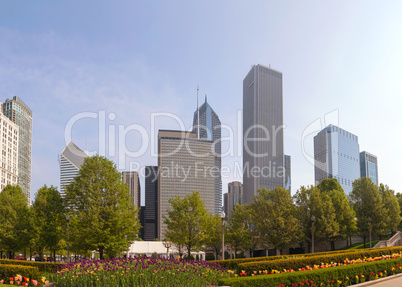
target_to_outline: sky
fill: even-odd
[[[401,155],[402,57],[402,1],[224,1],[119,1],[25,1],[5,0],[0,2],[0,101],[18,95],[33,111],[32,166],[31,199],[43,184],[59,186],[59,169],[58,156],[70,139],[83,149],[104,155],[115,162],[120,171],[157,164],[155,142],[158,129],[190,129],[197,102],[197,85],[202,101],[207,94],[209,103],[223,123],[233,131],[233,144],[223,143],[222,165],[231,168],[232,172],[223,178],[223,193],[227,192],[227,182],[241,179],[234,167],[242,162],[241,130],[242,82],[252,65],[264,64],[282,72],[284,81],[285,153],[292,156],[292,194],[301,186],[314,184],[313,136],[328,124],[335,124],[359,137],[360,151],[368,151],[378,157],[379,181],[402,193],[400,170]],[[228,137],[230,133],[228,128],[222,135]],[[143,204],[144,182],[141,178]]]

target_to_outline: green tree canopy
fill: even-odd
[[[55,187],[48,187],[45,185],[39,189],[35,197],[35,200],[33,204],[34,224],[37,236],[37,244],[39,249],[42,250],[46,248],[52,251],[53,255],[55,259],[55,254],[60,248],[59,242],[63,237],[63,230],[61,225],[63,213],[63,204],[61,196]]]
[[[253,216],[253,222],[259,235],[261,246],[268,248],[272,246],[282,252],[283,249],[296,246],[299,239],[299,220],[296,216],[297,211],[295,205],[294,205],[289,191],[281,187],[277,187],[273,190],[260,189],[258,195],[254,196],[254,201],[250,204]]]
[[[348,199],[344,191],[336,178],[329,178],[323,180],[318,186],[322,194],[323,193],[327,193],[331,200],[333,206],[335,210],[335,219],[339,226],[339,231],[337,236],[333,237],[333,241],[334,240],[346,239],[348,236],[352,236],[357,230],[357,226],[355,218],[356,216],[354,211],[350,204]],[[332,246],[333,251],[335,246]]]
[[[167,228],[164,235],[166,240],[168,240],[178,246],[184,246],[187,251],[187,256],[190,257],[192,251],[198,251],[202,250],[206,240],[207,235],[208,221],[209,214],[205,207],[204,203],[201,199],[199,192],[194,192],[190,195],[186,195],[183,199],[177,196],[168,200],[171,206],[167,211],[168,216],[163,216],[165,225],[166,224]]]
[[[364,178],[356,179],[353,183],[353,190],[349,195],[352,206],[355,211],[357,220],[357,225],[359,233],[366,238],[367,235],[369,235],[369,219],[371,219],[371,223],[372,229],[373,234],[379,234],[383,233],[386,227],[386,214],[380,192],[378,188],[369,178],[363,177]]]
[[[396,196],[394,191],[390,189],[387,185],[381,184],[380,183],[379,189],[382,199],[385,210],[386,229],[389,231],[396,231],[397,226],[398,226],[401,221],[401,217],[400,213],[401,213],[399,202],[397,197]]]
[[[90,250],[98,250],[102,260],[105,252],[111,258],[116,257],[120,253],[127,250],[132,242],[137,238],[140,225],[138,217],[138,210],[131,204],[129,192],[127,184],[123,183],[121,174],[117,169],[113,162],[102,156],[96,155],[91,157],[86,158],[81,168],[78,176],[67,186],[65,200],[71,214],[77,217],[78,221],[77,227],[80,233],[86,236],[82,236],[82,244]]]
[[[237,204],[232,212],[232,217],[228,220],[227,229],[227,241],[235,253],[235,257],[237,256],[237,252],[240,251],[253,250],[257,247],[258,243],[258,235],[256,231],[255,226],[252,221],[252,210],[250,205],[245,204],[243,205]]]
[[[11,258],[12,253],[19,251],[28,246],[31,238],[31,224],[27,199],[19,186],[7,185],[0,194],[0,246],[2,250],[9,251]]]
[[[223,223],[219,213],[214,215],[210,214],[209,213],[208,219],[208,223],[206,237],[205,244],[213,249],[215,254],[216,259],[219,253],[222,248],[222,225]]]
[[[295,200],[298,211],[297,213],[300,221],[300,224],[304,237],[302,241],[311,245],[312,233],[312,216],[315,216],[314,227],[314,238],[316,243],[331,241],[339,235],[339,225],[336,219],[336,212],[330,197],[327,193],[321,192],[319,188],[315,186],[306,187],[302,186],[297,192],[295,196]]]

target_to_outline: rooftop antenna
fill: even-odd
[[[197,84],[197,137],[199,140],[199,87]]]
[[[269,62],[269,68],[271,68],[271,64]]]

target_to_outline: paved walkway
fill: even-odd
[[[385,278],[377,279],[379,280],[370,281],[354,285],[351,286],[355,287],[364,287],[368,286],[373,287],[401,287],[402,285],[402,274],[396,274],[398,275],[389,276]]]

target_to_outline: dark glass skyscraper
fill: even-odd
[[[244,203],[248,204],[252,202],[254,196],[259,188],[264,188],[271,190],[278,186],[285,187],[284,145],[283,116],[283,77],[281,72],[259,64],[253,66],[243,81],[243,173]]]
[[[215,198],[215,213],[220,213],[222,209],[222,190],[221,167],[221,123],[218,116],[207,102],[207,98],[205,96],[205,101],[199,108],[199,117],[198,114],[198,110],[194,112],[193,127],[193,131],[197,134],[199,133],[199,139],[205,139],[214,141],[215,147],[215,166],[216,168],[214,172]],[[198,117],[200,122],[198,126]]]
[[[158,236],[158,190],[158,166],[145,166],[145,209],[144,232],[144,241],[154,241]]]

